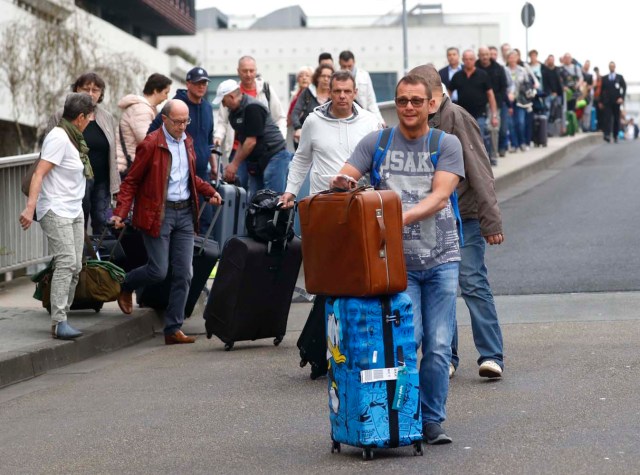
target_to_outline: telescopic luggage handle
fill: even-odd
[[[204,237],[205,241],[208,239],[212,232],[215,224],[216,223],[223,208],[224,200],[221,200],[220,204],[217,208],[215,213]],[[198,222],[201,217],[208,202],[205,202],[203,206],[200,209],[198,216]],[[198,255],[202,255],[204,251],[205,247],[203,245],[198,254]],[[216,206],[212,204],[211,206]]]
[[[212,154],[218,155],[217,156],[217,175],[216,177],[215,184],[216,190],[219,185],[220,185],[221,181],[222,171],[222,153],[220,147],[221,146],[215,146],[215,145],[210,148]]]
[[[295,214],[297,210],[297,201],[294,200],[294,205],[290,212],[288,217],[287,224],[284,235],[283,246],[283,251],[287,249],[288,241],[287,236],[293,225]],[[276,229],[278,220],[279,214],[285,202],[279,202],[276,206],[273,219],[270,224]],[[268,241],[267,248],[267,253],[271,255],[271,252],[273,241]]]

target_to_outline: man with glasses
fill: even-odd
[[[451,359],[451,343],[455,326],[456,298],[460,252],[456,222],[449,198],[465,175],[461,143],[457,137],[429,128],[428,115],[436,112],[436,103],[424,78],[409,74],[401,79],[396,88],[396,108],[399,124],[391,137],[388,149],[379,170],[373,170],[373,160],[380,132],[370,133],[362,139],[345,165],[331,182],[333,186],[347,188],[367,173],[379,178],[379,188],[393,190],[401,196],[403,207],[403,240],[408,279],[408,291],[413,303],[416,344],[423,347],[420,365],[420,384],[424,439],[429,444],[445,444],[453,441],[440,426],[446,417],[445,408],[449,385],[449,366]],[[430,155],[432,140],[439,140],[434,153],[437,157]]]
[[[211,153],[213,142],[213,130],[214,126],[212,105],[205,98],[210,80],[207,71],[200,67],[195,67],[186,74],[186,89],[178,89],[173,99],[178,99],[188,105],[190,122],[187,123],[186,132],[192,139],[196,156],[196,174],[203,180],[208,182],[216,177],[218,166],[216,155]],[[207,207],[204,211],[201,218],[201,229],[207,229],[213,216],[211,208]],[[159,113],[149,127],[148,134],[160,128],[164,120]],[[203,205],[202,198],[199,205]],[[210,173],[208,168],[210,165]]]
[[[137,147],[136,158],[125,180],[121,185],[116,208],[112,220],[116,228],[121,229],[135,198],[132,224],[142,232],[148,259],[147,264],[128,272],[117,301],[124,314],[132,313],[132,292],[145,286],[164,281],[171,263],[172,277],[168,305],[164,315],[165,325],[165,345],[193,343],[196,338],[187,336],[181,330],[184,319],[184,311],[192,277],[194,234],[198,227],[197,219],[199,208],[197,197],[200,193],[210,204],[221,205],[221,197],[211,185],[196,174],[196,154],[193,140],[185,131],[191,121],[189,107],[183,101],[174,99],[166,103],[161,112],[162,127],[149,135]]]
[[[501,245],[504,239],[501,213],[495,191],[493,173],[486,153],[482,146],[482,138],[477,123],[470,114],[443,94],[441,79],[432,65],[423,65],[412,69],[410,73],[422,76],[430,86],[438,111],[429,117],[430,126],[454,135],[458,138],[463,146],[463,156],[466,179],[458,185],[457,192],[464,239],[464,243],[461,248],[461,259],[459,273],[459,283],[462,296],[469,310],[474,342],[479,355],[478,361],[480,377],[497,378],[502,376],[504,364],[503,338],[485,263],[485,245]],[[459,363],[457,329],[452,344],[452,362],[450,366],[450,376],[454,375]]]

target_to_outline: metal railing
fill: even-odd
[[[27,232],[21,229],[18,219],[26,204],[26,198],[21,191],[21,182],[29,167],[37,159],[38,154],[23,155],[0,158],[0,274],[9,274],[13,271],[46,261],[51,258],[48,254],[46,238],[39,225],[35,224]]]

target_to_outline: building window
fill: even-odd
[[[370,74],[376,97],[377,102],[382,102],[389,101],[394,99],[395,89],[398,80],[396,72],[370,72]]]

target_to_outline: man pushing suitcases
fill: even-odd
[[[462,148],[457,137],[428,127],[428,114],[436,112],[436,105],[426,81],[421,76],[409,75],[402,78],[397,85],[395,101],[399,124],[389,139],[387,151],[378,170],[373,167],[373,159],[380,144],[380,132],[373,132],[363,138],[346,164],[332,181],[332,187],[351,188],[353,183],[350,178],[357,180],[369,172],[379,189],[391,189],[400,195],[403,203],[404,249],[408,278],[408,292],[413,304],[416,345],[422,344],[422,358],[420,364],[420,384],[424,440],[429,444],[445,444],[452,440],[440,426],[446,417],[445,408],[449,385],[449,366],[451,359],[451,342],[455,325],[456,297],[460,256],[459,240],[453,209],[450,198],[460,180],[464,179]]]

